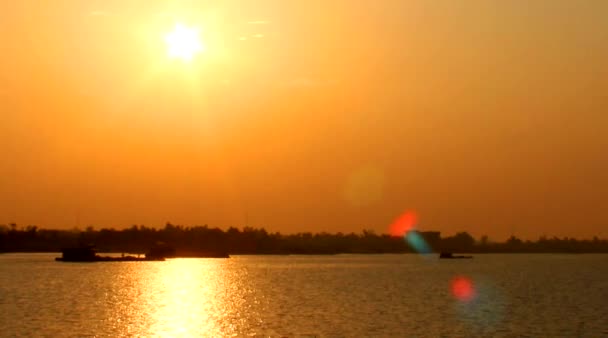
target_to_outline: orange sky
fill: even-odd
[[[500,240],[513,233],[529,238],[545,235],[585,237],[608,236],[608,4],[605,0],[465,1],[386,0],[382,1],[259,0],[239,1],[32,1],[1,1],[0,6],[0,157],[0,223],[34,224],[44,227],[162,225],[167,221],[184,225],[241,226],[248,223],[275,231],[359,231],[365,228],[387,233],[389,223],[407,209],[418,211],[421,229],[434,229],[449,234],[462,230]],[[169,59],[163,37],[178,22],[198,27],[207,50],[188,63]]]

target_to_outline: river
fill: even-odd
[[[1,254],[0,259],[0,336],[85,337],[237,337],[246,336],[267,337],[608,337],[608,255],[494,254],[476,255],[474,259],[440,260],[433,256],[413,255],[257,256],[235,256],[228,259],[171,259],[161,262],[60,263],[54,261],[55,254]]]

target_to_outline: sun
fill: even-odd
[[[180,23],[177,23],[172,31],[165,35],[164,39],[168,49],[168,54],[170,58],[188,62],[192,60],[197,54],[204,51],[204,47],[199,36],[199,29],[190,27]]]

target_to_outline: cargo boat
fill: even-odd
[[[449,252],[441,252],[439,256],[440,259],[472,259],[473,257],[474,256],[457,255],[453,255],[453,253]]]
[[[166,257],[159,255],[151,254],[149,253],[142,257],[130,255],[123,255],[119,257],[105,256],[101,256],[97,254],[93,246],[83,246],[85,247],[68,248],[62,249],[62,257],[55,258],[56,261],[67,262],[115,262],[138,261],[164,261]]]

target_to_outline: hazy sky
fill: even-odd
[[[228,1],[65,1],[22,1],[0,1],[0,223],[34,224],[44,227],[162,225],[167,221],[183,225],[241,226],[245,223],[275,231],[359,231],[365,228],[385,233],[391,221],[407,210],[418,211],[421,229],[452,233],[463,230],[501,240],[512,233],[529,238],[545,235],[587,237],[608,235],[608,0],[463,1],[393,0],[375,1],[268,0]],[[178,22],[198,28],[206,50],[189,63],[168,58],[164,37]]]

